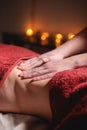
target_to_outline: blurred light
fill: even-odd
[[[60,46],[61,42],[61,39],[57,39],[59,38],[55,39],[55,45],[56,47]]]
[[[68,35],[68,39],[72,39],[75,35],[76,34],[70,33]]]
[[[26,35],[28,36],[32,36],[34,33],[34,31],[30,28],[26,30]]]
[[[47,32],[43,32],[41,35],[41,45],[43,45],[44,46],[49,44],[48,37],[49,37],[49,33]]]
[[[49,33],[47,32],[43,32],[41,36],[41,40],[45,40],[49,37]]]
[[[59,39],[63,39],[63,35],[59,33],[60,34],[56,34],[56,38]]]
[[[46,36],[42,35],[41,38],[41,40],[45,40],[46,38]]]
[[[63,36],[61,33],[59,33],[55,35],[55,45],[56,47],[60,46],[61,42],[62,42]]]

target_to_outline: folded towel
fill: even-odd
[[[9,73],[15,65],[16,65],[21,61],[19,60],[30,58],[34,56],[38,56],[36,55],[38,54],[30,50],[17,46],[12,45],[0,44],[0,87],[1,87],[4,81]]]
[[[78,124],[76,124],[75,123],[75,119],[82,119],[83,114],[85,117],[83,121],[84,121],[86,126],[83,126],[87,128],[87,67],[83,67],[81,68],[71,70],[67,70],[62,72],[57,73],[52,79],[50,82],[50,102],[52,110],[53,116],[53,125],[54,129],[56,126],[56,130],[64,130],[69,129],[71,130],[71,128],[72,126],[72,129],[75,128]],[[73,123],[70,123],[76,125],[76,126],[73,126],[73,125],[70,127],[69,128],[65,126],[69,126],[70,122],[71,118],[72,120]],[[83,124],[80,124],[78,125],[80,126]],[[76,120],[77,123],[79,121],[77,120]],[[77,118],[78,116],[80,118]],[[75,118],[73,117],[77,117]],[[83,123],[82,121],[81,123]],[[79,128],[78,126],[77,128]]]

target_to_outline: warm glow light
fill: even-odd
[[[41,37],[41,40],[45,40],[46,38],[45,34],[44,36],[43,34]]]
[[[61,42],[63,38],[63,35],[60,33],[59,33],[55,35],[55,45],[56,47],[60,46]]]
[[[49,33],[47,32],[43,32],[41,35],[41,45],[43,45],[44,46],[49,44],[47,37],[48,38],[49,37]]]
[[[29,29],[27,29],[26,34],[27,36],[31,36],[35,33],[34,32],[30,27]]]
[[[61,39],[55,39],[55,45],[56,47],[60,46],[61,42]]]
[[[47,32],[43,32],[41,36],[41,40],[45,40],[49,37],[49,33]]]
[[[63,35],[59,33],[60,34],[56,34],[56,38],[58,39],[62,39],[63,37]]]
[[[75,35],[73,33],[69,33],[68,35],[68,39],[72,39]]]
[[[50,39],[51,38],[52,38],[52,39],[56,48],[57,47],[59,46],[66,40],[72,39],[75,35],[76,34],[70,33],[67,35],[67,39],[64,39],[65,36],[62,34],[61,33],[53,34],[52,37],[51,36],[50,33],[46,32],[42,32],[41,34],[41,31],[39,37],[40,35],[39,39],[40,37],[40,44],[43,46],[49,45]],[[35,37],[35,33],[33,29],[32,28],[28,28],[26,31],[26,35],[30,37],[27,38],[29,38],[29,42],[33,43],[37,42],[37,38]]]

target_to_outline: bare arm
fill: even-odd
[[[44,79],[51,78],[57,73],[65,70],[73,69],[85,66],[87,66],[87,53],[82,53],[84,54],[80,54],[69,57],[61,60],[57,60],[54,62],[52,61],[48,62],[41,66],[33,69],[26,72],[27,71],[23,71],[23,76],[26,78],[32,78],[33,81],[40,80]]]
[[[87,28],[84,29],[80,32],[72,39],[64,43],[64,44],[57,48],[58,54],[61,55],[62,58],[64,58],[80,53],[87,52]]]
[[[57,66],[60,64],[61,60],[62,60],[69,57],[77,54],[86,53],[87,51],[87,28],[84,29],[77,34],[74,38],[64,43],[64,44],[57,48],[49,52],[43,54],[35,58],[31,59],[27,61],[21,65],[20,64],[19,69],[24,70],[22,71],[24,72],[19,75],[23,77],[23,78],[27,78],[35,76],[41,76],[37,78],[39,79],[40,77],[40,80],[42,75],[43,78],[42,79],[46,78],[48,76],[49,78],[53,76],[55,73],[54,69],[55,67],[57,73],[57,69],[56,65]],[[31,72],[30,70],[31,68]],[[71,60],[70,61],[71,63]]]
[[[72,56],[66,59],[70,59],[70,61],[72,61],[75,67],[74,68],[82,67],[87,66],[87,53],[82,53],[84,54],[80,54],[73,56]]]

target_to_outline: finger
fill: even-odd
[[[52,78],[56,73],[57,72],[53,72],[51,73],[50,73],[36,77],[32,78],[32,81],[36,81],[43,80],[48,78]]]
[[[57,71],[49,68],[47,68],[44,66],[41,67],[32,69],[33,70],[24,71],[18,75],[23,78],[31,78],[44,75],[47,74],[55,72],[54,73]]]
[[[23,66],[32,64],[39,59],[36,58],[38,57],[34,57],[34,58],[29,59],[21,62],[19,65],[19,66]]]
[[[38,58],[34,60],[34,61],[21,64],[19,67],[19,69],[24,70],[31,69],[39,66],[43,64],[45,62],[41,59]]]
[[[24,62],[19,65],[21,65],[29,63],[32,63],[36,61],[41,60],[45,63],[49,61],[51,59],[47,57],[43,57],[37,56],[39,57],[36,57],[23,61]]]
[[[29,71],[28,69],[28,71],[24,71],[19,74],[20,77],[25,78],[32,78],[38,76],[44,75],[44,74],[52,72],[48,69],[44,69],[41,67],[38,68],[40,69],[37,68],[33,70]],[[39,71],[38,72],[38,70],[39,70]]]
[[[45,58],[37,57],[35,57],[27,61],[25,61],[25,62],[20,64],[20,68],[25,69],[30,68],[28,67],[32,68],[37,67],[43,64],[44,63],[48,62],[50,59],[46,57],[47,58],[43,57]]]
[[[23,65],[30,63],[38,59],[36,58],[38,57],[33,57],[35,58],[31,58],[27,60],[22,61],[22,64],[21,62],[20,66]]]
[[[42,65],[43,61],[41,60],[38,61],[38,62],[30,64],[29,63],[25,64],[22,65],[17,67],[18,69],[23,70],[27,70],[32,69],[41,65]]]
[[[17,66],[17,70],[18,69],[22,71],[27,71],[27,68],[25,67]]]

